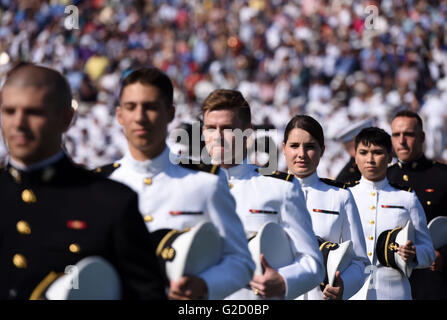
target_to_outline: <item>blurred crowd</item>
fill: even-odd
[[[215,88],[239,89],[251,105],[254,124],[278,129],[274,140],[280,148],[285,125],[294,114],[303,113],[313,116],[321,123],[325,131],[326,151],[319,168],[320,176],[334,178],[350,158],[336,137],[348,124],[368,118],[390,133],[390,119],[397,110],[408,109],[418,112],[423,119],[426,136],[426,156],[443,162],[447,160],[447,1],[411,0],[358,1],[346,0],[156,0],[152,1],[112,0],[70,1],[56,0],[44,1],[32,0],[24,1],[0,0],[0,73],[2,83],[7,71],[20,60],[43,64],[61,71],[67,78],[73,91],[77,116],[66,136],[66,148],[76,161],[91,168],[108,163],[122,156],[127,143],[114,116],[120,80],[138,66],[153,65],[168,73],[175,87],[176,118],[171,124],[170,129],[199,119],[201,102]],[[78,18],[75,28],[67,28],[66,19],[74,19]],[[279,151],[280,169],[285,170],[285,163]],[[5,147],[0,145],[0,158],[5,157]],[[65,11],[68,5],[74,5],[78,11]]]

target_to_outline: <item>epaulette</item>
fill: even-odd
[[[320,181],[331,186],[334,186],[339,188],[346,189],[346,185],[344,183],[334,180],[326,178],[320,178]]]
[[[349,181],[344,184],[344,188],[346,188],[344,189],[356,186],[358,184],[359,184],[360,181],[358,179],[357,181],[351,182],[349,182]]]
[[[391,186],[397,189],[406,191],[410,192],[412,191],[411,187],[404,186],[396,183],[389,183]]]
[[[213,174],[218,174],[219,170],[220,169],[218,165],[214,165],[202,163],[197,163],[199,164],[193,163],[185,163],[181,162],[178,164],[185,168],[193,170],[207,172]]]
[[[114,163],[108,164],[97,168],[91,171],[105,177],[109,177],[116,169],[120,167],[120,164],[116,162]]]
[[[273,173],[268,175],[264,175],[264,176],[271,177],[287,181],[292,182],[294,178],[294,175],[279,171],[274,171]],[[255,171],[259,173],[259,168],[258,168],[254,170],[257,170]]]

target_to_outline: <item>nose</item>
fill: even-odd
[[[398,142],[399,140],[399,144],[404,145],[406,144],[406,140],[404,135],[402,134],[400,134],[399,137]]]
[[[27,118],[26,113],[20,110],[17,110],[14,114],[14,123],[17,128],[21,128],[26,127],[27,123]]]
[[[145,122],[147,119],[147,117],[144,109],[142,105],[138,105],[135,110],[135,119],[138,123]]]
[[[302,145],[298,147],[297,150],[297,156],[300,158],[304,158],[305,156],[304,148]]]

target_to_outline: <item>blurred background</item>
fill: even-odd
[[[199,118],[201,101],[215,88],[239,89],[251,105],[253,122],[259,128],[275,128],[276,132],[269,141],[278,145],[279,169],[285,170],[285,162],[280,150],[285,125],[294,114],[303,113],[314,117],[324,126],[326,150],[318,169],[320,176],[334,178],[350,158],[337,137],[348,125],[366,119],[390,133],[390,120],[394,113],[402,109],[417,111],[423,119],[426,136],[426,156],[447,163],[447,1],[411,0],[358,1],[344,0],[270,0],[187,0],[122,1],[108,0],[76,1],[0,0],[0,80],[3,84],[6,73],[21,60],[46,65],[61,71],[67,78],[72,88],[77,116],[65,139],[66,148],[76,162],[92,168],[111,162],[121,157],[126,147],[126,141],[115,118],[115,110],[121,79],[137,67],[153,65],[168,73],[175,87],[176,119],[169,125],[171,129],[187,126]],[[77,28],[67,28],[65,20],[74,16],[64,11],[68,5],[74,5],[78,11]],[[7,156],[4,145],[0,144],[0,161]],[[175,148],[175,141],[168,141]]]

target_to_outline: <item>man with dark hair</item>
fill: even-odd
[[[447,165],[442,164],[426,158],[423,151],[423,146],[425,139],[422,120],[417,113],[405,110],[395,114],[391,124],[393,149],[399,161],[389,168],[387,175],[390,182],[398,183],[406,187],[411,187],[416,193],[424,209],[427,224],[437,216],[447,216]],[[447,246],[436,248],[436,259],[429,269],[415,270],[410,279],[414,299],[447,299]]]
[[[2,205],[2,222],[0,226],[0,299],[46,298],[45,293],[51,283],[64,273],[65,268],[75,264],[85,257],[100,256],[112,264],[121,278],[122,297],[129,299],[166,299],[163,285],[164,277],[153,252],[154,248],[138,209],[137,195],[125,186],[97,176],[71,162],[62,148],[62,135],[68,128],[73,116],[70,88],[64,77],[56,71],[43,67],[28,64],[17,67],[9,75],[1,91],[1,115],[2,133],[9,151],[9,161],[6,167],[0,170],[0,201]]]
[[[202,106],[203,122],[203,133],[207,150],[213,162],[219,165],[226,176],[237,205],[237,212],[241,219],[248,239],[253,238],[265,223],[272,222],[279,224],[290,237],[290,245],[295,259],[289,264],[276,269],[270,266],[276,261],[268,261],[263,255],[255,258],[263,268],[262,274],[255,274],[253,278],[249,283],[252,292],[243,289],[233,295],[228,299],[246,299],[254,294],[264,298],[294,299],[320,284],[324,277],[324,268],[322,256],[318,249],[318,244],[312,228],[312,222],[306,207],[303,192],[298,181],[292,174],[282,173],[278,171],[264,175],[261,168],[248,162],[246,135],[252,127],[250,108],[247,102],[239,91],[219,89],[212,92],[205,100]]]
[[[217,166],[207,166],[203,164],[176,164],[176,159],[166,144],[167,126],[174,119],[173,91],[171,81],[161,70],[154,68],[142,68],[132,72],[123,81],[120,96],[120,104],[117,108],[117,120],[122,125],[128,144],[128,151],[123,158],[114,163],[97,169],[98,172],[129,186],[139,194],[139,206],[147,227],[151,231],[166,229],[182,230],[193,227],[203,221],[210,221],[216,226],[222,239],[223,255],[219,263],[208,268],[199,274],[187,274],[177,281],[171,280],[169,284],[169,299],[222,299],[245,285],[251,278],[254,267],[245,239],[242,225],[235,211],[235,202],[230,193],[223,174]]]
[[[425,268],[433,262],[435,255],[430,236],[427,227],[423,209],[414,192],[404,189],[398,185],[390,184],[386,177],[387,167],[392,158],[391,151],[391,138],[384,130],[374,127],[362,129],[355,139],[355,161],[362,175],[361,179],[350,189],[354,197],[360,216],[366,243],[367,254],[373,267],[371,276],[373,284],[370,288],[370,281],[366,281],[366,300],[392,300],[411,299],[411,290],[407,276],[393,264],[389,263],[390,259],[382,260],[383,252],[380,239],[391,230],[398,230],[406,225],[409,220],[414,228],[414,241],[408,240],[404,243],[398,243],[393,246],[393,252],[386,251],[391,257],[395,251],[410,268]],[[387,243],[385,251],[389,247]]]

